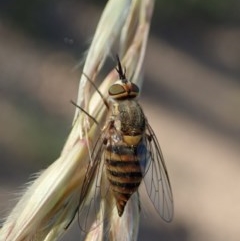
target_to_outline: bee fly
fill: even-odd
[[[126,79],[125,72],[124,74],[119,60],[118,65],[119,80],[109,88],[109,95],[114,101],[111,108],[112,112],[106,128],[109,134],[105,138],[105,151],[104,155],[107,177],[109,181],[111,189],[116,200],[116,203],[119,216],[122,216],[126,204],[130,197],[138,188],[142,180],[146,163],[146,156],[145,147],[142,142],[146,127],[146,122],[144,114],[140,106],[135,99],[139,94],[139,87]]]
[[[143,179],[146,186],[147,192],[155,208],[162,218],[168,222],[172,220],[173,212],[173,200],[171,187],[166,167],[160,147],[156,137],[145,116],[141,107],[136,100],[139,94],[139,90],[138,86],[127,79],[122,67],[119,59],[117,55],[118,66],[116,69],[119,75],[119,79],[114,84],[110,86],[108,93],[112,101],[108,102],[109,116],[100,136],[97,141],[93,149],[91,158],[92,162],[88,166],[86,175],[84,180],[79,203],[84,202],[91,186],[95,188],[95,195],[101,195],[103,187],[101,185],[102,179],[107,178],[104,184],[108,182],[108,189],[114,197],[119,217],[123,215],[125,207],[132,194],[136,192]],[[94,197],[94,202],[99,202],[99,198]],[[79,214],[81,215],[81,208],[78,207]],[[95,178],[95,184],[92,183]]]

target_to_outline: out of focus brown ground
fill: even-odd
[[[139,240],[165,240],[212,241],[239,240],[240,232],[240,144],[240,27],[233,26],[214,25],[200,31],[192,27],[182,32],[178,29],[173,36],[167,34],[160,36],[152,34],[149,41],[145,64],[145,81],[140,101],[159,140],[165,157],[172,184],[175,204],[175,220],[169,224],[151,218],[144,218],[140,229]],[[33,39],[4,21],[0,22],[0,164],[0,215],[6,214],[6,209],[10,209],[15,201],[10,202],[21,186],[28,181],[29,175],[47,167],[58,155],[70,130],[74,110],[69,101],[76,98],[78,81],[80,70],[73,70],[81,56],[73,53],[72,48],[58,47]],[[84,24],[88,15],[78,16],[71,7],[65,10],[71,12],[68,25],[76,32],[81,32],[74,37],[79,41],[83,39],[87,40],[97,21],[97,16],[87,28]],[[78,240],[79,230],[76,226],[63,240]],[[74,43],[67,37],[62,41],[75,46],[80,43]],[[96,13],[96,8],[88,8],[92,15]]]

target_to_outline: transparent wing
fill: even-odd
[[[149,124],[147,124],[146,135],[143,140],[143,145],[146,151],[144,163],[145,163],[145,173],[144,180],[146,187],[147,192],[155,208],[160,215],[165,221],[170,222],[173,217],[173,198],[172,191],[168,174],[167,170],[161,150],[157,139],[152,129]],[[142,153],[145,151],[142,147]]]
[[[106,170],[104,161],[105,157],[104,156],[106,145],[103,140],[109,140],[110,136],[109,135],[109,126],[102,133],[99,137],[92,151],[91,155],[91,159],[88,166],[82,187],[79,201],[78,216],[78,222],[80,227],[82,231],[87,232],[92,230],[100,225],[102,225],[105,220],[112,205],[111,200],[109,193],[109,183],[106,176]]]

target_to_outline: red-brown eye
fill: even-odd
[[[131,85],[131,92],[138,94],[139,93],[139,89],[138,86],[133,83]]]

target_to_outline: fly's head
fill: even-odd
[[[110,87],[108,92],[110,97],[115,100],[121,100],[132,99],[138,96],[139,94],[139,90],[138,86],[130,81],[126,78],[126,72],[122,67],[118,56],[117,55],[118,66],[116,69],[119,75],[119,80],[118,80],[112,85]]]

